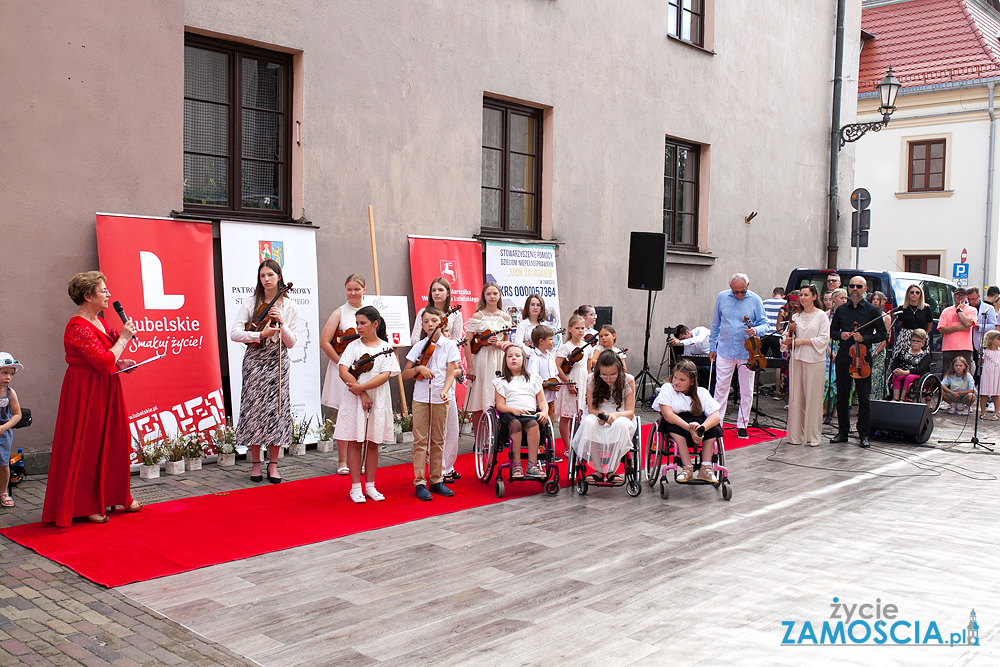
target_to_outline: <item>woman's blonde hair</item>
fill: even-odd
[[[366,283],[365,279],[362,275],[354,273],[356,274],[350,274],[345,281],[345,287],[349,282],[354,282],[366,289]]]
[[[68,287],[68,294],[75,304],[80,305],[86,302],[86,297],[96,294],[97,289],[101,282],[106,282],[106,276],[101,272],[95,270],[76,274],[70,281]]]
[[[923,288],[918,284],[915,283],[910,285],[906,289],[906,294],[904,297],[903,304],[907,306],[909,305],[909,289],[915,288],[919,291],[920,295],[918,300],[917,307],[921,311],[925,306],[925,300]]]
[[[983,339],[983,349],[992,349],[991,346],[993,342],[1000,338],[1000,331],[994,330],[990,330],[985,333]]]

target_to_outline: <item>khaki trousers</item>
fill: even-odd
[[[428,481],[426,470],[429,457],[429,479],[431,484],[442,483],[442,465],[445,429],[448,412],[448,403],[438,404],[416,402],[412,403],[413,423],[413,450],[414,486],[427,485]]]
[[[825,390],[825,362],[806,362],[793,360],[789,370],[788,431],[788,442],[796,444],[820,443],[823,412],[823,402]]]

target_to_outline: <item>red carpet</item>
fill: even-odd
[[[70,529],[35,523],[2,529],[0,533],[98,584],[113,587],[146,580],[425,518],[501,502],[495,497],[493,484],[483,485],[475,477],[472,453],[459,456],[456,466],[464,478],[452,487],[456,496],[449,498],[436,497],[430,503],[417,500],[413,494],[412,465],[404,464],[379,468],[376,485],[388,500],[355,505],[348,498],[350,483],[346,476],[328,476],[244,489],[148,505],[139,513],[114,512],[109,523],[97,525],[78,519]],[[505,500],[543,493],[542,485],[534,482],[506,484]],[[751,428],[749,440],[739,440],[727,430],[726,444],[729,450],[772,439],[769,435]],[[561,466],[561,482],[565,483],[565,466]],[[651,425],[643,426],[644,441]],[[774,430],[778,438],[785,433]]]

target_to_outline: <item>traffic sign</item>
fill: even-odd
[[[955,263],[953,266],[953,277],[956,279],[968,279],[969,275],[969,263]]]
[[[856,210],[861,211],[867,209],[871,201],[870,193],[864,188],[857,188],[851,195],[850,199],[852,207]]]
[[[955,281],[957,285],[963,287],[967,287],[969,282],[968,278],[957,278]]]

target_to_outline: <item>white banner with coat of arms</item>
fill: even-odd
[[[320,395],[320,368],[325,362],[318,343],[321,330],[318,303],[318,274],[315,228],[286,225],[228,222],[223,221],[220,225],[226,327],[228,343],[229,371],[234,423],[238,420],[242,385],[242,367],[245,345],[231,341],[228,334],[238,314],[241,303],[255,292],[258,266],[266,259],[273,259],[281,265],[284,282],[293,284],[291,294],[298,307],[299,322],[297,344],[288,350],[291,362],[290,381],[290,395],[292,415],[297,422],[310,418],[314,428],[321,418]],[[311,434],[305,442],[316,442],[316,436]]]

